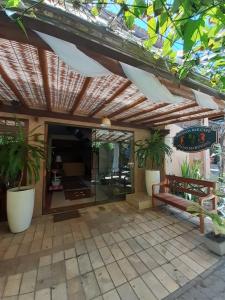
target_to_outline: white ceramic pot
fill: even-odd
[[[152,186],[153,184],[157,184],[160,183],[160,171],[158,170],[145,170],[145,179],[147,192],[149,196],[152,196]]]
[[[30,226],[33,213],[34,204],[35,192],[34,188],[31,186],[22,186],[19,191],[18,188],[14,188],[7,190],[7,214],[8,222],[10,229],[12,233],[17,233],[21,232],[25,230]]]

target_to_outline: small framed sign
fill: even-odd
[[[210,148],[213,144],[217,142],[217,132],[209,127],[203,126],[199,126],[197,127],[191,127],[183,130],[176,134],[174,138],[173,144],[176,149],[186,152],[198,152]]]

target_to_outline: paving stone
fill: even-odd
[[[176,283],[181,286],[182,286],[189,282],[188,278],[175,267],[170,263],[162,265],[162,268],[166,271],[169,276],[173,278]]]
[[[106,244],[102,237],[103,236],[98,235],[100,236],[95,236],[94,239],[97,246],[97,248],[101,248],[106,246]]]
[[[125,259],[122,259],[118,261],[117,262],[120,267],[120,268],[124,274],[127,280],[129,281],[137,277],[138,277],[138,273],[135,270],[130,263],[127,258],[123,258]]]
[[[115,289],[111,291],[106,293],[106,294],[103,295],[103,299],[106,300],[120,300],[120,298],[116,290]]]
[[[108,264],[114,262],[115,260],[108,247],[102,247],[104,248],[100,248],[99,251],[103,260],[105,264]]]
[[[34,300],[34,293],[26,293],[28,294],[20,295],[19,294],[18,300]]]
[[[103,261],[98,250],[96,250],[89,253],[90,260],[93,268],[94,269],[98,268],[104,265]]]
[[[78,257],[78,261],[79,269],[81,274],[84,274],[92,270],[92,268],[90,260],[88,254],[83,254],[79,256]]]
[[[126,256],[128,256],[134,253],[134,252],[131,248],[126,241],[121,241],[123,242],[118,243],[119,246],[125,255]]]
[[[52,262],[53,264],[64,260],[64,252],[62,251],[58,251],[60,252],[53,253],[52,260]]]
[[[141,251],[144,249],[134,240],[136,239],[129,239],[125,242],[127,242],[132,250],[136,253]]]
[[[192,259],[185,254],[182,255],[178,258],[181,260],[187,265],[194,271],[199,274],[201,274],[204,270],[204,268],[202,267]]]
[[[95,274],[100,288],[102,293],[104,293],[114,288],[114,286],[109,274],[106,268],[104,267],[98,268],[100,269],[95,270]]]
[[[123,253],[118,245],[119,244],[114,244],[112,245],[111,245],[110,249],[116,261],[117,260],[124,258],[124,254]]]
[[[8,277],[4,292],[4,296],[6,297],[18,295],[19,294],[19,290],[22,277],[22,274],[16,274]]]
[[[81,255],[82,254],[87,253],[87,251],[84,241],[80,240],[79,242],[78,240],[75,244],[76,252],[77,256]]]
[[[161,245],[157,245],[153,247],[159,252],[157,253],[160,253],[163,257],[164,255],[165,259],[169,261],[173,259],[174,258],[176,257],[166,248]]]
[[[151,270],[157,267],[158,267],[158,263],[154,260],[151,257],[146,251],[142,251],[138,253],[137,254],[137,255],[146,266]]]
[[[167,290],[155,276],[151,271],[147,273],[146,272],[143,276],[142,274],[142,278],[146,284],[154,294],[155,295],[157,299],[162,299],[168,295],[170,293]]]
[[[111,234],[114,240],[118,243],[124,240],[124,238],[118,233],[120,232],[114,231],[112,232],[111,233]]]
[[[52,288],[52,300],[66,300],[68,299],[67,294],[66,283],[62,283],[60,284],[55,286],[53,290]]]
[[[36,280],[37,276],[37,270],[31,270],[33,271],[25,272],[23,275],[20,290],[20,294],[24,294],[26,293],[33,292],[35,289]]]
[[[75,248],[69,248],[71,249],[66,249],[64,252],[65,256],[65,260],[66,259],[72,258],[76,256]]]
[[[152,259],[156,261],[159,265],[161,265],[165,263],[167,263],[167,261],[164,256],[163,256],[153,247],[149,248],[146,251]]]
[[[115,241],[113,237],[110,233],[104,233],[102,236],[107,245],[109,246],[115,243]]]
[[[139,278],[134,279],[131,281],[130,282],[131,287],[132,287],[139,299],[144,300],[153,300],[157,299],[146,285],[143,280],[139,277]]]
[[[85,296],[81,281],[80,277],[77,277],[73,278],[67,282],[68,292],[68,298],[72,300],[73,299],[85,300],[86,299]]]
[[[100,295],[100,291],[94,274],[95,273],[91,272],[89,273],[83,274],[81,278],[85,294],[87,300],[89,300]]]
[[[195,272],[187,265],[178,258],[177,258],[171,261],[172,266],[173,265],[190,280],[194,279],[197,275],[197,273]]]
[[[174,292],[175,290],[179,288],[178,284],[164,271],[162,267],[159,267],[151,271],[154,273],[154,274],[165,287],[170,293]]]
[[[122,239],[127,239],[131,238],[131,236],[124,228],[122,228],[120,229],[119,230],[120,235],[124,238]]]
[[[128,259],[129,261],[132,265],[138,274],[142,275],[143,274],[147,272],[148,270],[148,269],[145,265],[139,258],[136,254],[135,255],[129,256]]]
[[[51,255],[46,255],[48,256],[44,256],[40,257],[39,266],[40,267],[41,267],[45,266],[50,265],[52,260]]]
[[[145,240],[142,236],[137,236],[136,238],[135,236],[135,241],[143,248],[141,249],[146,249],[152,246],[151,245],[151,244]]]
[[[70,259],[69,259],[65,261],[66,271],[66,276],[67,280],[69,280],[79,275],[79,270],[77,260],[76,258],[72,258]]]
[[[6,283],[6,276],[1,276],[0,279],[0,298],[1,300],[1,296],[3,295],[4,288]]]
[[[96,245],[94,241],[94,239],[90,238],[91,239],[86,239],[85,241],[86,247],[88,251],[89,252],[93,251],[97,249]]]
[[[129,283],[126,283],[122,285],[118,287],[117,286],[117,291],[121,299],[122,300],[138,300],[137,296],[134,292]]]
[[[115,262],[111,264],[108,264],[106,267],[111,277],[113,282],[116,287],[126,282],[126,279],[119,267],[117,263]]]

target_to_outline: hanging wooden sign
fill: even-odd
[[[183,130],[176,134],[174,138],[173,144],[176,149],[186,152],[197,152],[210,148],[217,140],[217,132],[209,127],[203,126],[200,126],[196,127],[191,127]]]

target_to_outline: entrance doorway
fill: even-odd
[[[48,156],[47,165],[46,189],[45,212],[63,211],[68,210],[74,207],[79,208],[108,201],[124,200],[126,194],[133,192],[133,133],[102,129],[98,129],[83,127],[77,127],[65,125],[48,124]]]

